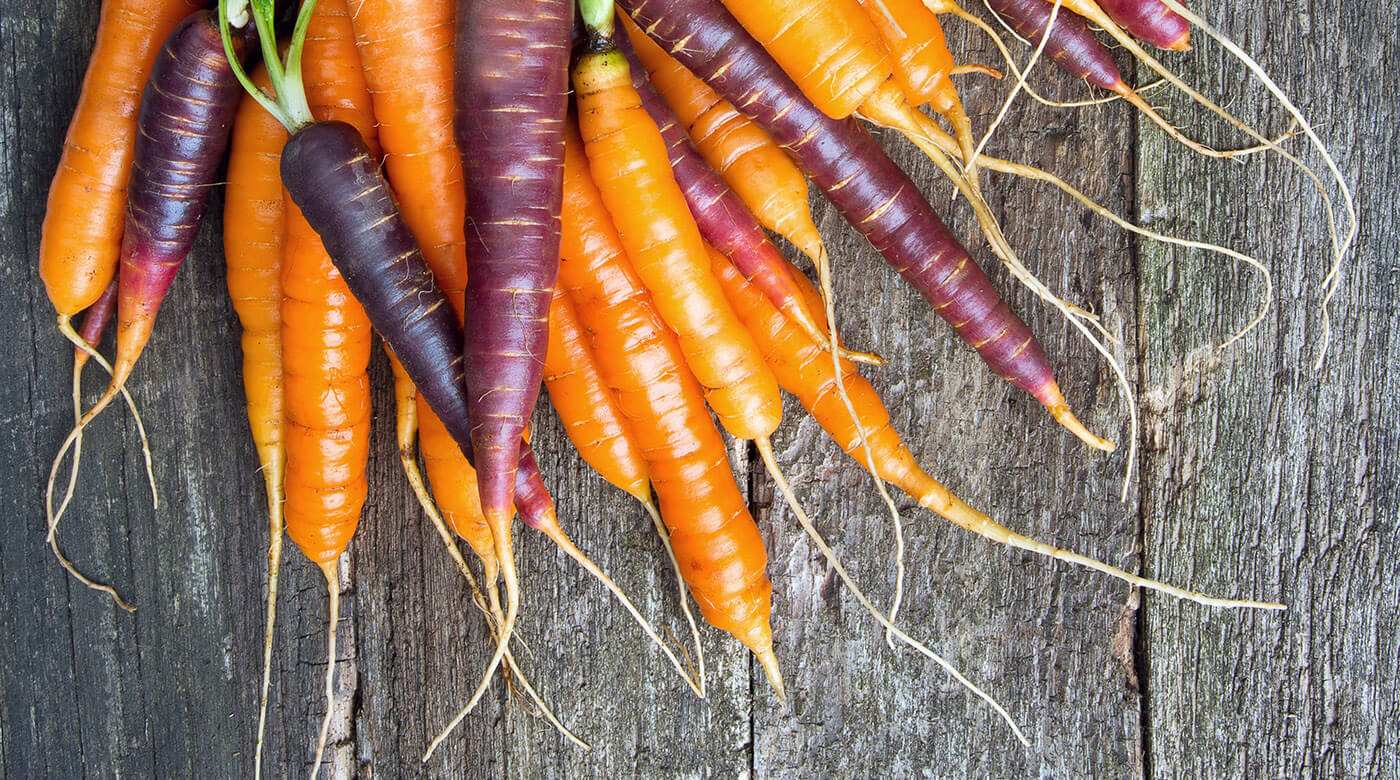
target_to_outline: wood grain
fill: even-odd
[[[1222,241],[1265,258],[1278,281],[1277,301],[1262,328],[1228,351],[1210,349],[1246,321],[1262,290],[1248,268],[1127,238],[1046,187],[984,174],[985,192],[1025,262],[1051,289],[1099,314],[1140,393],[1143,457],[1125,503],[1117,498],[1127,456],[1091,454],[1030,399],[993,376],[822,200],[812,200],[837,262],[842,329],[850,342],[889,357],[888,367],[867,371],[922,464],[959,495],[1017,531],[1209,593],[1287,600],[1286,614],[1223,613],[1135,592],[1112,579],[982,541],[899,498],[908,569],[901,623],[1005,704],[1033,742],[1023,750],[996,716],[920,655],[890,648],[777,498],[758,458],[738,444],[731,455],[768,541],[777,650],[789,681],[789,704],[778,706],[746,652],[716,630],[704,630],[711,695],[699,702],[605,591],[538,535],[521,530],[523,664],[561,719],[594,747],[581,752],[516,703],[500,684],[427,766],[420,752],[471,692],[489,654],[485,627],[398,472],[387,365],[377,356],[371,494],[344,568],[338,713],[328,758],[335,777],[818,776],[1397,776],[1400,582],[1396,567],[1400,418],[1397,293],[1397,148],[1386,96],[1397,94],[1395,27],[1374,3],[1323,0],[1255,9],[1246,19],[1211,17],[1256,55],[1320,128],[1359,193],[1364,227],[1333,310],[1333,345],[1322,370],[1314,373],[1326,238],[1308,182],[1275,158],[1235,165],[1196,158],[1116,103],[1068,110],[1019,99],[988,151],[1054,170],[1111,208],[1167,232]],[[69,349],[57,332],[35,266],[44,199],[94,35],[96,2],[13,0],[0,10],[0,175],[0,316],[9,342],[0,354],[0,509],[10,521],[0,545],[0,763],[6,776],[249,775],[260,673],[266,510],[243,412],[236,319],[227,303],[214,218],[176,284],[132,387],[152,437],[162,504],[152,507],[130,418],[110,412],[89,430],[78,497],[60,532],[65,548],[84,570],[113,584],[140,607],[130,616],[65,577],[45,549],[41,483],[70,422]],[[660,624],[683,636],[670,570],[640,506],[586,471],[545,405],[535,414],[537,452],[567,531]],[[800,498],[869,596],[885,605],[893,594],[891,520],[866,475],[792,402],[774,447]],[[325,593],[321,575],[290,546],[283,574],[266,759],[274,776],[305,774],[323,707]],[[1078,335],[999,266],[935,169],[901,138],[879,137],[942,211],[1046,346],[1071,403],[1091,427],[1126,444],[1126,411],[1106,367]],[[1272,132],[1287,125],[1238,66],[1198,34],[1195,50],[1166,61]],[[1226,146],[1240,138],[1162,90],[1151,94],[1189,131]],[[968,75],[959,83],[979,128],[995,113],[1007,85]],[[995,49],[966,24],[948,22],[949,41],[961,60],[999,65]],[[1049,97],[1080,100],[1085,89],[1047,66],[1031,79]]]

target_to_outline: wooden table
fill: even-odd
[[[376,409],[369,501],[344,565],[340,692],[329,756],[337,776],[1108,776],[1396,776],[1400,771],[1400,572],[1396,565],[1400,419],[1400,317],[1396,25],[1384,2],[1253,3],[1242,18],[1205,9],[1270,71],[1320,129],[1358,195],[1362,231],[1332,306],[1332,345],[1319,371],[1321,283],[1329,260],[1319,201],[1304,176],[1275,156],[1237,165],[1193,156],[1119,103],[1064,110],[1019,99],[989,150],[1057,171],[1112,209],[1159,231],[1223,242],[1264,259],[1274,273],[1276,300],[1259,328],[1228,350],[1212,349],[1250,319],[1264,290],[1245,265],[1129,238],[1046,187],[989,175],[986,194],[1030,268],[1054,290],[1100,314],[1141,403],[1140,453],[1125,502],[1118,499],[1127,454],[1093,454],[979,362],[817,195],[816,215],[835,252],[844,334],[891,359],[871,376],[920,459],[959,495],[1020,531],[1142,573],[1217,594],[1288,601],[1287,613],[1222,612],[1138,592],[1098,574],[992,545],[901,501],[909,573],[901,622],[1007,705],[1033,743],[1023,750],[997,718],[919,655],[891,649],[778,501],[751,448],[734,445],[734,461],[768,543],[777,649],[789,681],[789,704],[779,707],[749,654],[727,636],[705,630],[710,698],[695,699],[604,592],[537,534],[519,532],[525,602],[520,626],[534,683],[593,751],[576,750],[496,688],[429,765],[418,762],[424,746],[470,693],[489,653],[484,626],[398,471],[387,365],[375,357]],[[260,663],[266,535],[261,484],[243,412],[237,325],[226,297],[216,215],[176,283],[131,388],[151,434],[162,503],[153,510],[129,416],[111,412],[89,430],[81,487],[60,536],[75,562],[140,605],[130,616],[64,575],[46,549],[41,492],[49,462],[70,425],[70,352],[57,331],[35,267],[44,200],[93,39],[98,2],[10,0],[0,12],[0,86],[4,95],[0,295],[0,474],[6,531],[0,543],[0,756],[7,776],[233,776],[250,774]],[[585,470],[544,402],[535,417],[537,450],[568,530],[660,623],[680,631],[673,581],[652,530],[638,506]],[[775,447],[801,498],[866,589],[882,604],[892,594],[891,523],[868,478],[792,403]],[[321,575],[290,546],[284,570],[267,757],[276,776],[305,773],[320,716],[326,598]],[[1068,397],[1090,425],[1127,443],[1127,410],[1105,365],[1059,316],[1017,285],[978,240],[968,211],[908,143],[881,138],[939,205],[1048,348]],[[1241,67],[1198,34],[1195,52],[1166,57],[1190,80],[1273,133],[1288,123]],[[1191,133],[1224,147],[1241,139],[1164,88],[1148,94]],[[979,129],[986,126],[1009,85],[973,75],[960,80]],[[986,39],[950,21],[950,44],[967,61],[1001,65]],[[1076,101],[1086,90],[1045,65],[1031,79],[1047,96]]]

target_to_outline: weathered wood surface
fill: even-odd
[[[347,559],[340,639],[342,704],[330,757],[338,776],[1088,776],[1399,775],[1400,577],[1396,574],[1398,409],[1397,146],[1391,124],[1398,36],[1381,4],[1326,0],[1306,5],[1255,4],[1242,19],[1206,11],[1260,59],[1321,129],[1358,193],[1364,227],[1333,310],[1334,342],[1321,371],[1309,369],[1320,343],[1318,304],[1326,253],[1319,206],[1306,181],[1277,159],[1238,166],[1196,158],[1118,105],[1052,110],[1021,99],[991,149],[1060,172],[1111,208],[1166,231],[1224,241],[1267,260],[1278,282],[1277,303],[1259,330],[1228,351],[1209,349],[1247,321],[1262,289],[1246,267],[1128,239],[1045,188],[989,177],[986,191],[1027,263],[1051,288],[1103,315],[1143,402],[1142,459],[1126,503],[1116,498],[1126,456],[1091,456],[1028,399],[991,375],[823,202],[817,214],[838,261],[844,330],[852,342],[890,357],[888,368],[869,372],[918,456],[958,494],[1019,530],[1125,567],[1218,593],[1288,601],[1286,615],[1224,613],[1132,592],[1116,581],[979,540],[900,500],[909,569],[902,623],[1007,705],[1034,744],[1022,750],[995,716],[919,655],[892,650],[775,498],[751,452],[733,451],[769,544],[776,645],[789,679],[790,704],[778,707],[747,653],[713,629],[705,632],[711,696],[694,700],[606,594],[542,539],[522,533],[519,553],[526,594],[521,626],[533,680],[565,722],[595,746],[582,753],[508,699],[500,686],[426,767],[420,751],[468,695],[488,654],[485,629],[398,473],[387,369],[379,358],[370,499]],[[97,2],[12,0],[0,12],[0,83],[4,91],[0,263],[0,480],[7,531],[0,543],[0,760],[7,776],[232,776],[250,773],[259,673],[266,534],[261,486],[243,414],[236,321],[226,300],[214,218],[178,281],[132,388],[153,438],[162,505],[153,511],[132,426],[124,413],[109,414],[90,429],[81,490],[61,534],[73,560],[141,606],[132,617],[65,577],[45,549],[41,485],[69,422],[69,357],[34,269],[44,198],[94,34]],[[672,578],[641,509],[583,469],[545,404],[536,416],[538,452],[569,532],[652,614],[680,633]],[[867,479],[793,404],[774,445],[800,496],[870,595],[883,604],[892,594],[890,520]],[[277,776],[305,773],[321,712],[325,595],[321,576],[290,547],[282,588],[267,759]],[[1127,437],[1125,409],[1104,366],[1072,330],[995,266],[992,277],[1047,345],[1067,394],[1092,427]],[[1167,59],[1243,115],[1279,132],[1286,125],[1237,66],[1199,35],[1194,52]],[[882,139],[940,206],[950,190],[907,143]],[[1154,93],[1183,124],[1225,145],[1238,141],[1177,99]],[[1006,87],[969,76],[966,98],[984,127]],[[985,40],[950,22],[950,43],[968,61],[997,63]],[[1045,67],[1032,80],[1051,97],[1078,99],[1083,89]],[[952,206],[950,218],[969,242],[975,236],[967,210]]]

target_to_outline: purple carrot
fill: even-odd
[[[1065,71],[1094,85],[1116,93],[1146,116],[1173,139],[1203,156],[1228,158],[1247,150],[1225,151],[1211,148],[1189,138],[1163,117],[1134,90],[1124,82],[1110,52],[1097,38],[1084,19],[1072,13],[1057,13],[1053,28],[1049,28],[1052,7],[1043,0],[987,0],[991,8],[1001,16],[1024,38],[1036,45],[1046,36],[1044,53]],[[1105,16],[1094,21],[1107,26],[1115,23]],[[1136,46],[1127,35],[1121,39]],[[1146,54],[1139,50],[1134,53],[1140,56]]]
[[[85,310],[82,324],[77,333],[85,343],[95,349],[100,342],[104,331],[115,313],[119,280],[114,278],[98,299]],[[75,372],[80,371],[90,355],[86,351],[75,347]]]
[[[743,29],[716,0],[621,0],[620,4],[653,39],[742,112],[764,127],[795,159],[844,216],[910,282],[999,375],[1033,395],[1062,424],[1092,446],[1111,450],[1113,445],[1089,433],[1072,414],[1055,380],[1045,352],[1027,326],[1001,300],[991,283],[902,170],[889,159],[855,119],[834,120],[815,107],[764,50]]]
[[[1083,18],[1063,9],[1055,17],[1055,25],[1049,31],[1043,53],[1065,71],[1098,87],[1115,92],[1126,89],[1121,73],[1108,49],[1100,42]],[[1038,46],[1050,23],[1053,7],[1042,0],[988,0],[988,5],[1033,46]]]
[[[818,343],[827,342],[825,329],[811,310],[791,274],[790,265],[768,238],[762,227],[740,198],[734,193],[694,145],[679,118],[651,83],[627,36],[619,33],[613,40],[628,61],[633,84],[647,113],[657,125],[665,143],[676,182],[680,187],[703,238],[728,257],[746,278],[760,288],[774,305]],[[853,354],[868,361],[869,357]]]
[[[558,270],[564,131],[567,104],[569,48],[573,17],[571,0],[466,0],[458,3],[456,42],[456,137],[462,156],[467,191],[466,250],[467,262],[465,371],[472,436],[483,510],[494,529],[508,528],[521,440],[540,389],[547,341],[547,317]]]
[[[178,24],[158,55],[144,91],[138,117],[138,131],[128,188],[128,207],[119,267],[117,344],[112,381],[101,399],[83,416],[84,425],[109,404],[124,385],[151,334],[156,314],[198,231],[226,146],[241,90],[228,61],[213,11],[200,11]]]
[[[1099,7],[1130,33],[1141,40],[1159,48],[1180,51],[1189,50],[1190,24],[1182,17],[1170,9],[1160,0],[1098,0]]]
[[[346,283],[383,339],[387,342],[422,395],[469,460],[473,461],[466,387],[463,376],[462,333],[446,297],[433,278],[413,234],[405,224],[379,166],[354,127],[338,122],[309,124],[289,140],[282,153],[281,174],[290,196],[319,235]],[[529,498],[521,501],[520,512],[527,522],[555,511],[528,443],[521,443],[522,461],[517,476],[516,493]]]

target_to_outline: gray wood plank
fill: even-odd
[[[990,150],[1060,172],[1120,213],[1134,208],[1155,226],[1251,246],[1279,268],[1280,303],[1260,333],[1221,356],[1199,352],[1245,321],[1258,289],[1248,271],[1129,241],[1046,188],[988,177],[985,188],[1027,263],[1053,288],[1103,314],[1143,391],[1147,453],[1128,503],[1116,500],[1125,455],[1092,456],[1023,395],[996,379],[832,212],[817,210],[838,261],[843,329],[852,343],[882,351],[892,364],[869,372],[921,462],[958,494],[1015,529],[1133,570],[1146,553],[1148,573],[1215,592],[1283,598],[1295,606],[1285,617],[1223,614],[1148,596],[1142,613],[1128,588],[1101,576],[977,540],[901,499],[909,568],[902,623],[1007,705],[1034,743],[1023,751],[996,717],[918,655],[892,651],[780,505],[750,452],[735,447],[736,467],[768,539],[776,637],[792,698],[779,708],[745,651],[715,629],[705,630],[711,696],[699,703],[605,592],[545,540],[521,529],[518,556],[527,591],[520,628],[532,681],[593,750],[582,753],[511,701],[499,683],[429,765],[420,751],[469,694],[489,654],[484,627],[399,474],[387,369],[378,357],[370,498],[345,563],[338,680],[344,703],[328,756],[333,776],[764,776],[1279,775],[1298,768],[1328,774],[1395,776],[1398,584],[1386,550],[1397,525],[1395,302],[1395,148],[1383,99],[1398,88],[1394,74],[1356,78],[1397,54],[1378,11],[1340,0],[1295,9],[1271,8],[1234,29],[1335,142],[1349,171],[1371,171],[1360,188],[1368,227],[1334,321],[1337,339],[1324,372],[1311,374],[1322,237],[1302,180],[1276,161],[1240,167],[1201,161],[1166,143],[1120,106],[1046,110],[1021,99]],[[46,553],[39,486],[68,424],[68,354],[34,268],[44,198],[92,41],[97,4],[17,0],[0,10],[3,151],[0,155],[0,317],[13,343],[0,352],[0,507],[12,521],[0,544],[0,761],[7,775],[237,775],[249,773],[261,662],[266,510],[242,408],[236,321],[225,300],[216,215],[179,278],[133,387],[154,441],[163,505],[151,509],[132,426],[123,411],[106,415],[90,431],[81,490],[61,534],[73,559],[142,607],[130,617],[67,578]],[[536,446],[566,529],[656,621],[683,636],[671,575],[641,508],[583,468],[544,403],[536,416]],[[864,474],[792,403],[774,445],[807,508],[878,604],[891,594],[889,519]],[[290,543],[283,571],[266,760],[274,776],[305,774],[323,709],[325,583]],[[1087,422],[1123,440],[1125,413],[1106,370],[1080,337],[1011,280],[978,243],[968,211],[954,205],[949,218],[1050,351],[1062,386]],[[1172,58],[1248,117],[1264,116],[1239,72],[1202,40],[1196,52]],[[939,207],[951,201],[935,169],[899,138],[881,137]],[[963,89],[981,127],[1006,86],[969,76]],[[967,61],[998,63],[984,40],[948,23],[951,44]],[[1075,99],[1083,89],[1046,67],[1034,81],[1051,96]],[[1200,116],[1171,101],[1174,117]]]
[[[1275,272],[1278,302],[1259,329],[1238,346],[1217,353],[1209,348],[1248,320],[1262,288],[1246,268],[1144,245],[1141,269],[1149,455],[1143,477],[1154,512],[1146,525],[1152,572],[1214,590],[1283,599],[1291,608],[1283,615],[1218,616],[1148,597],[1146,624],[1149,762],[1153,775],[1166,777],[1299,775],[1393,777],[1400,773],[1394,717],[1400,661],[1396,640],[1400,602],[1391,550],[1396,542],[1395,462],[1397,421],[1395,234],[1396,144],[1388,104],[1400,85],[1384,64],[1398,55],[1394,23],[1380,5],[1326,0],[1300,5],[1265,4],[1246,16],[1207,10],[1213,20],[1262,63],[1319,129],[1358,195],[1364,225],[1355,254],[1348,259],[1341,293],[1333,305],[1333,343],[1321,371],[1310,369],[1321,343],[1320,288],[1328,257],[1320,203],[1307,180],[1277,158],[1254,160],[1244,167],[1202,161],[1150,131],[1141,133],[1141,209],[1164,228],[1223,239],[1264,259]],[[1171,58],[1189,80],[1226,99],[1230,108],[1276,132],[1286,125],[1282,113],[1221,49],[1198,35],[1192,55]],[[1175,97],[1159,94],[1173,115],[1222,145],[1239,141]]]
[[[900,622],[1006,706],[1033,743],[1023,750],[999,718],[922,656],[886,648],[879,627],[849,595],[759,477],[759,502],[773,508],[765,530],[770,540],[780,654],[791,668],[792,702],[787,709],[761,708],[756,713],[757,775],[802,778],[840,770],[859,776],[1113,776],[1130,772],[1138,739],[1138,705],[1130,687],[1131,670],[1114,657],[1115,644],[1132,636],[1129,590],[1112,580],[983,541],[901,498],[907,545],[906,603]],[[926,468],[957,494],[1017,531],[1130,568],[1136,562],[1138,527],[1136,495],[1125,505],[1117,500],[1124,459],[1093,454],[1051,420],[1035,401],[996,377],[839,216],[820,202],[821,226],[838,261],[837,286],[846,338],[884,354],[891,364],[863,372],[881,392],[899,430]],[[1126,340],[1117,353],[1131,363],[1135,298],[1127,240],[1102,224],[1081,220],[1078,210],[1042,187],[986,176],[986,195],[1023,259],[1051,288],[1104,316],[1107,326]],[[891,519],[864,472],[794,406],[776,445],[807,506],[876,603],[887,604],[893,591]],[[1125,436],[1121,406],[1095,353],[1061,319],[1015,283],[982,242],[969,209],[949,205],[952,189],[912,145],[887,132],[882,143],[922,187],[1046,347],[1066,395],[1088,424],[1113,439]],[[1127,207],[1128,120],[1120,106],[1065,111],[1039,108],[1023,96],[987,151],[1058,171],[1120,213]],[[977,127],[986,127],[1006,90],[976,77],[959,82]],[[999,65],[995,50],[955,21],[944,26],[961,60]],[[1036,82],[1051,94],[1073,100],[1078,86],[1048,71]]]

